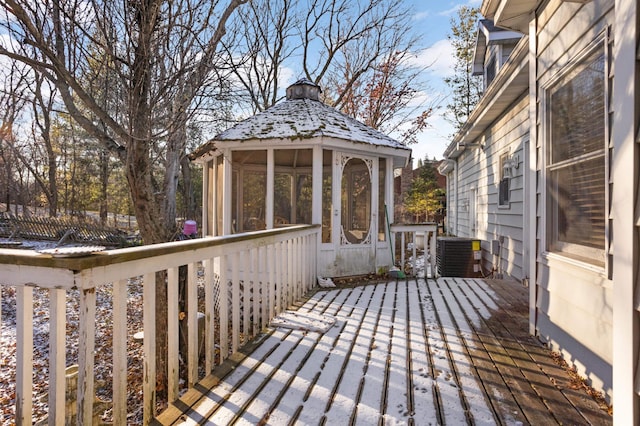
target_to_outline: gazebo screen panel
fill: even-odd
[[[275,172],[274,193],[274,225],[277,226],[291,223],[300,224],[312,224],[311,212],[312,188],[311,170],[313,154],[311,149],[284,149],[274,151]]]
[[[371,181],[369,169],[367,165],[362,159],[356,158],[350,158],[344,165],[342,177],[342,192],[341,197],[342,211],[341,220],[342,230],[347,242],[351,244],[358,244],[368,242],[371,220]]]
[[[387,217],[385,209],[386,191],[386,159],[380,157],[379,162],[378,185],[378,241],[386,241],[386,236],[385,231],[387,228],[386,224],[387,222]]]
[[[323,154],[322,202],[322,243],[332,243],[332,188],[332,158],[333,154],[332,150],[328,150],[324,149]]]
[[[246,151],[233,151],[232,156],[232,169],[233,173],[232,192],[233,196],[232,205],[232,224],[234,232],[242,232],[266,229],[265,215],[266,205],[266,150],[248,150]]]

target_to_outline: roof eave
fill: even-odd
[[[528,26],[531,19],[531,14],[542,1],[540,0],[484,0],[480,10],[482,16],[488,19],[493,19],[494,25],[505,28],[525,34],[528,34]]]
[[[456,134],[444,153],[444,159],[455,159],[468,148],[478,146],[477,139],[486,129],[504,110],[498,107],[497,100],[503,100],[510,104],[518,98],[528,87],[528,70],[529,66],[528,49],[528,37],[523,37],[517,45],[508,60],[498,73],[492,83],[487,89],[466,122]]]

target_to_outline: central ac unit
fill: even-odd
[[[457,237],[438,237],[437,241],[436,256],[438,275],[446,277],[481,277],[481,247],[480,240],[476,239]]]

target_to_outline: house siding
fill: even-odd
[[[466,149],[458,159],[458,207],[452,210],[457,214],[457,225],[456,235],[462,237],[477,238],[482,241],[483,265],[485,272],[494,271],[521,281],[525,277],[523,261],[523,229],[524,171],[524,149],[529,137],[529,103],[527,93],[523,93],[513,104],[506,108],[505,112],[486,129],[476,143],[482,143],[483,147]],[[510,201],[508,206],[499,206],[498,193],[500,177],[500,157],[505,153],[518,161],[518,167],[513,169],[513,175],[510,181]],[[492,240],[504,240],[498,253],[492,253]]]
[[[591,46],[603,33],[607,33],[614,20],[613,1],[593,1],[583,4],[553,0],[546,3],[536,12],[535,41],[532,46],[536,60],[529,71],[538,73],[535,77],[537,98],[531,100],[531,106],[536,125],[535,174],[533,181],[535,194],[535,216],[532,226],[536,227],[536,239],[532,242],[531,249],[536,255],[536,289],[530,293],[535,299],[535,317],[534,322],[537,334],[551,345],[552,349],[560,352],[571,365],[597,389],[612,397],[613,329],[613,306],[612,295],[613,283],[609,279],[609,268],[601,268],[571,259],[555,253],[548,253],[546,247],[545,166],[547,147],[545,128],[544,90],[563,72],[573,59]]]

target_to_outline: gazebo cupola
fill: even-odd
[[[192,158],[203,165],[203,235],[221,235],[286,226],[292,224],[322,224],[322,231],[319,245],[318,270],[320,275],[333,277],[375,272],[392,265],[385,216],[385,205],[391,223],[393,219],[393,169],[405,166],[412,151],[399,142],[363,124],[320,101],[321,87],[304,78],[287,88],[285,100],[219,134],[194,152]]]

